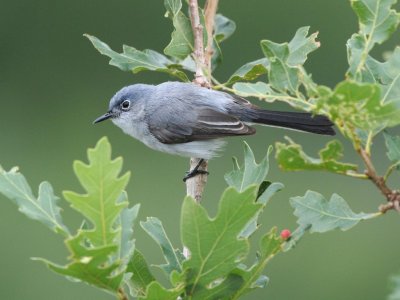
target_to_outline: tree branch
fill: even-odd
[[[204,72],[206,71],[210,77],[212,49],[213,35],[214,20],[218,4],[218,0],[208,0],[206,4],[205,13],[205,21],[208,38],[207,47],[207,53],[210,51],[211,55],[205,53],[203,38],[204,34],[203,33],[204,28],[200,21],[198,1],[196,0],[189,0],[189,7],[190,17],[194,38],[194,46],[193,57],[196,64],[196,70],[194,83],[207,88],[211,88],[211,82]],[[196,202],[200,202],[207,180],[207,174],[200,174],[194,177],[189,178],[186,182],[187,195],[192,196]],[[190,158],[190,170],[192,170],[198,163],[201,158]],[[199,169],[202,170],[207,171],[208,162],[204,160]]]
[[[366,169],[365,173],[368,177],[375,185],[381,192],[385,197],[389,203],[384,204],[379,207],[379,209],[383,214],[389,210],[394,209],[400,213],[400,194],[398,190],[393,190],[387,186],[386,182],[385,177],[379,176],[376,171],[374,166],[371,160],[370,154],[365,149],[361,148],[358,151],[358,152],[364,162]]]

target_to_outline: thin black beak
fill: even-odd
[[[103,115],[94,120],[93,124],[95,124],[106,120],[112,117],[112,113],[110,112],[108,112]]]

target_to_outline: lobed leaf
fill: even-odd
[[[228,188],[224,193],[221,199],[217,215],[215,218],[211,219],[203,207],[193,201],[190,197],[186,197],[183,204],[181,217],[182,239],[183,243],[189,250],[191,254],[189,259],[184,261],[183,265],[188,289],[187,293],[191,295],[206,288],[216,280],[227,276],[247,254],[249,250],[249,244],[247,239],[237,238],[247,224],[259,211],[263,206],[255,202],[257,196],[256,187],[253,186],[240,193],[233,188]],[[228,244],[230,251],[226,251]]]
[[[311,170],[322,170],[340,174],[346,174],[357,170],[358,166],[350,163],[345,163],[338,161],[343,155],[343,146],[338,140],[334,140],[327,143],[324,149],[319,152],[319,158],[314,158],[307,155],[299,144],[294,143],[290,139],[288,144],[277,142],[276,145],[276,159],[280,167],[284,170],[288,171]]]
[[[309,226],[311,232],[325,232],[336,229],[340,229],[344,231],[349,229],[356,225],[359,221],[369,219],[377,216],[380,213],[373,213],[369,214],[363,213],[354,213],[343,198],[336,194],[333,194],[329,201],[319,193],[312,191],[307,191],[304,197],[291,197],[290,202],[291,206],[295,209],[294,214],[298,218],[297,222],[300,226],[307,227]]]
[[[142,71],[155,71],[167,73],[178,78],[183,81],[189,81],[187,75],[181,70],[181,66],[170,60],[163,55],[153,50],[148,49],[141,51],[129,46],[123,45],[123,53],[118,53],[113,50],[105,43],[93,36],[86,34],[85,35],[91,42],[96,49],[102,54],[110,58],[110,65],[115,66],[124,71],[132,71],[134,74]]]
[[[268,74],[269,83],[273,89],[282,92],[289,92],[295,95],[298,90],[301,80],[300,75],[304,72],[301,67],[306,60],[309,53],[317,49],[320,44],[316,41],[317,33],[315,33],[307,37],[309,29],[309,27],[301,27],[296,31],[295,35],[289,43],[278,44],[268,40],[261,41],[261,47],[264,54],[268,59],[270,63]]]
[[[60,212],[61,208],[57,205],[58,197],[54,195],[52,186],[47,182],[42,182],[39,186],[39,190],[37,199],[33,194],[31,188],[23,175],[18,172],[18,168],[14,167],[9,171],[5,171],[0,166],[0,193],[14,202],[18,205],[20,211],[28,217],[41,222],[54,231],[62,233],[65,235],[69,234],[67,227],[63,224]]]
[[[254,153],[246,142],[244,142],[244,165],[241,169],[236,158],[233,159],[234,170],[226,174],[224,177],[229,186],[235,187],[237,191],[242,192],[252,185],[254,184],[259,185],[264,181],[269,169],[269,162],[268,157],[272,150],[271,145],[268,149],[267,155],[264,158],[258,165],[255,160]]]
[[[122,202],[118,201],[126,186],[130,177],[130,173],[126,173],[119,178],[122,166],[122,158],[120,157],[111,161],[111,146],[106,138],[102,138],[97,144],[95,148],[88,150],[89,165],[79,161],[74,161],[74,170],[81,184],[87,192],[86,194],[78,194],[67,190],[63,194],[66,200],[70,203],[72,207],[88,219],[93,224],[93,229],[84,231],[86,236],[90,241],[93,246],[103,246],[113,244],[119,231],[114,228],[116,220],[124,208],[128,205],[127,201]]]
[[[94,149],[88,149],[89,165],[79,161],[75,161],[74,168],[77,177],[87,193],[79,194],[72,192],[64,192],[64,196],[71,206],[89,220],[92,226],[85,222],[76,235],[68,237],[65,242],[70,253],[68,265],[62,266],[40,258],[50,269],[65,276],[91,284],[103,289],[117,293],[125,276],[125,271],[134,249],[134,242],[132,238],[132,226],[140,206],[136,205],[128,210],[127,205],[127,196],[124,190],[129,178],[129,173],[119,176],[122,165],[122,158],[111,160],[111,146],[106,138],[101,138]]]

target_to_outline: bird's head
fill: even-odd
[[[145,100],[150,94],[155,86],[143,84],[136,84],[134,85],[126,86],[120,90],[111,98],[108,111],[104,114],[96,119],[93,123],[98,123],[110,119],[115,123],[127,119],[131,116],[133,116],[138,113],[143,103],[141,100]]]

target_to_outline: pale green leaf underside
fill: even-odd
[[[28,217],[39,221],[44,224],[52,230],[57,232],[61,232],[65,235],[67,235],[69,231],[62,222],[60,211],[60,207],[57,205],[58,197],[54,195],[51,185],[47,182],[42,182],[39,186],[39,190],[37,199],[33,194],[31,188],[23,175],[19,173],[17,168],[14,168],[9,171],[5,171],[0,166],[0,193],[16,203],[18,206],[20,211]]]
[[[164,72],[176,77],[183,81],[189,81],[187,75],[181,70],[179,65],[170,60],[163,55],[153,50],[148,49],[141,51],[129,46],[124,45],[122,53],[115,52],[105,43],[93,36],[86,34],[85,36],[90,40],[95,48],[102,54],[110,58],[110,65],[115,66],[124,71],[132,71],[133,73],[137,73],[141,71],[153,71]]]
[[[295,209],[294,214],[298,218],[297,223],[302,226],[310,226],[310,232],[325,232],[336,229],[347,230],[356,225],[360,221],[376,217],[376,213],[369,214],[363,213],[354,213],[343,198],[336,194],[333,194],[329,201],[319,193],[312,191],[307,191],[304,197],[294,197],[290,199],[291,206]]]
[[[161,265],[160,264],[160,268],[164,270],[167,274],[171,274],[174,270],[179,272],[182,270],[180,262],[178,255],[176,251],[172,245],[166,233],[160,220],[154,217],[150,217],[144,222],[140,222],[141,227],[149,234],[160,247],[167,262],[167,264]]]
[[[400,137],[398,136],[392,136],[386,133],[384,133],[385,142],[387,150],[387,155],[390,160],[395,164],[399,163],[398,169],[400,165]]]
[[[395,275],[390,278],[391,288],[391,292],[387,299],[388,300],[400,300],[400,275]]]

